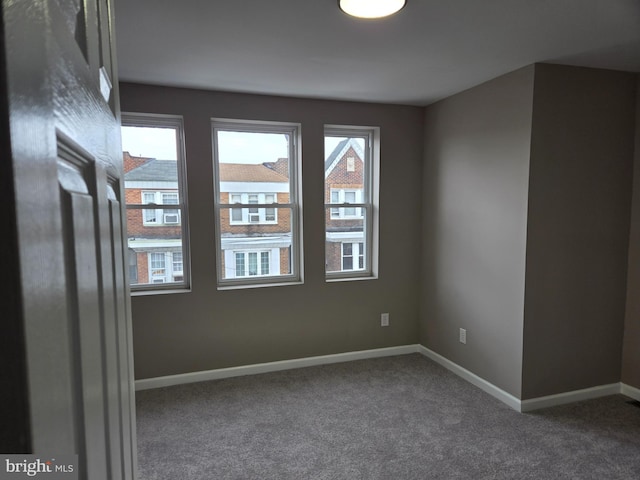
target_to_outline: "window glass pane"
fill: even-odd
[[[142,115],[124,114],[122,131],[125,193],[126,197],[128,244],[130,253],[129,278],[134,290],[144,290],[157,283],[177,283],[185,285],[185,263],[184,206],[182,200],[184,193],[184,159],[181,154],[182,132],[180,119],[175,117],[149,117]],[[141,208],[149,204],[154,204],[154,208]],[[164,209],[163,205],[172,205]]]
[[[373,214],[377,212],[373,203],[373,139],[379,131],[374,127],[356,127],[326,126],[325,131],[325,157],[324,161],[325,199],[325,269],[328,278],[373,275],[368,242],[373,238]],[[362,206],[353,206],[353,204],[362,204]]]
[[[156,271],[160,270],[164,270],[165,266],[165,257],[164,253],[151,253],[151,268]]]
[[[224,120],[219,121],[213,120],[214,159],[215,169],[216,205],[219,269],[218,277],[220,285],[241,283],[235,279],[242,278],[249,283],[277,282],[284,277],[298,281],[299,270],[297,266],[299,211],[297,207],[297,175],[289,175],[296,170],[297,159],[292,157],[296,151],[292,144],[298,133],[298,126],[287,124],[255,123]],[[241,261],[244,268],[238,267]],[[242,251],[242,262],[239,256]]]
[[[231,221],[234,222],[242,222],[243,218],[243,213],[242,209],[230,209],[231,215]],[[234,204],[235,203],[242,203],[242,200],[241,195],[234,194],[236,195],[230,195],[230,203]]]
[[[173,269],[174,275],[178,272],[182,272],[183,268],[182,252],[174,252],[172,257],[173,263]]]
[[[267,252],[261,252],[261,274],[264,275],[268,275],[269,273],[269,253]]]
[[[257,275],[258,273],[257,253],[255,252],[251,252],[249,253],[248,253],[249,275]]]
[[[249,217],[249,222],[254,223],[259,223],[260,221],[259,209],[257,208],[250,208],[248,209]],[[257,204],[259,203],[258,199],[258,195],[248,195],[248,203],[251,204]]]
[[[236,264],[237,252],[241,250],[245,252],[252,250],[257,253],[266,251],[262,246],[267,242],[269,249],[269,258],[279,258],[280,262],[269,262],[269,272],[262,270],[252,276],[260,275],[272,277],[286,275],[291,275],[292,253],[291,241],[292,235],[291,222],[292,208],[276,207],[277,225],[266,226],[245,223],[238,225],[234,224],[227,227],[239,232],[246,232],[246,234],[234,236],[232,235],[222,236],[221,241],[222,248],[221,252],[222,256],[223,279],[232,279],[250,275],[246,273],[238,274],[238,268]],[[257,230],[260,235],[251,235],[252,230]],[[262,257],[260,255],[260,264],[263,264]],[[273,229],[274,233],[270,233],[268,229]],[[246,265],[249,261],[247,256]]]
[[[342,246],[343,250],[342,265],[342,270],[353,270],[353,258],[352,243],[343,243]]]
[[[344,188],[349,188],[345,185],[359,185],[359,189],[365,184],[365,169],[367,140],[365,137],[351,136],[341,136],[325,135],[325,173],[329,173],[333,177],[330,181],[327,177],[328,183],[339,183],[334,180],[341,179],[340,185]]]
[[[334,227],[327,225],[326,234],[325,255],[326,273],[335,273],[347,270],[367,270],[365,251],[366,229],[366,215],[362,218],[354,219],[348,221],[349,226],[345,227],[341,225]],[[346,266],[344,262],[344,257],[348,257]],[[327,211],[331,208],[327,206]]]
[[[236,259],[236,268],[235,275],[233,276],[237,276],[240,277],[245,276],[245,254],[243,253],[236,253],[235,257]]]

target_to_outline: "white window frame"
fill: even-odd
[[[179,208],[170,208],[150,209],[148,208],[143,210],[143,226],[148,227],[156,227],[177,226],[181,226],[181,213]],[[155,206],[160,205],[179,205],[179,190],[167,190],[159,191],[141,190],[141,198],[142,204],[147,205],[151,204]],[[176,196],[176,203],[168,203],[165,198],[169,195]],[[167,222],[167,215],[176,215],[176,222]],[[147,216],[150,212],[154,212],[154,217],[155,221],[149,221]],[[150,196],[154,196],[152,200],[148,200]]]
[[[340,250],[340,271],[331,272],[325,271],[326,282],[374,279],[378,279],[379,235],[379,200],[380,144],[380,128],[375,126],[361,126],[326,124],[324,128],[324,137],[352,137],[363,138],[365,142],[363,164],[363,187],[355,204],[349,203],[344,203],[344,193],[339,193],[341,202],[337,204],[332,202],[332,196],[328,199],[329,203],[325,203],[325,210],[329,209],[329,215],[325,215],[325,242],[332,241],[341,243]],[[343,263],[343,242],[357,244],[364,243],[364,269],[342,271]],[[332,220],[362,219],[363,225],[362,238],[358,238],[353,232],[337,232],[332,240],[328,239],[326,228],[327,217]],[[354,208],[358,209],[355,216],[345,216],[343,208]],[[358,191],[358,189],[331,189],[331,192],[336,191]],[[325,183],[327,178],[325,170]]]
[[[341,271],[362,271],[365,263],[364,242],[360,241],[355,241],[351,242],[341,242]],[[351,249],[352,269],[345,269],[344,266],[345,253],[345,245],[351,245]],[[361,257],[363,261],[363,268],[359,268],[360,261]],[[358,268],[353,267],[358,264]]]
[[[148,252],[148,266],[149,276],[148,280],[150,284],[167,283],[167,257],[166,252]],[[162,262],[162,267],[154,267],[154,258],[158,257]],[[157,270],[162,270],[162,274],[155,274],[154,271]]]
[[[254,213],[251,213],[249,208],[236,207],[229,209],[229,224],[233,226],[238,225],[268,225],[277,224],[278,222],[277,208],[272,208],[274,211],[274,220],[267,220],[267,212],[271,208],[258,208],[258,212]],[[250,199],[251,196],[257,196],[257,204],[277,204],[277,193],[273,192],[259,193],[243,193],[229,192],[229,203],[233,204],[237,203],[242,204],[251,204]],[[241,211],[242,219],[240,220],[233,220],[233,213],[239,210]],[[234,196],[240,196],[240,202],[232,202]],[[268,202],[266,198],[269,196],[273,196],[273,202]],[[257,221],[252,221],[252,215],[257,215]],[[252,207],[254,210],[256,207]]]
[[[162,293],[169,293],[189,291],[191,286],[190,263],[190,244],[188,214],[187,194],[186,157],[184,141],[184,129],[182,117],[177,115],[161,114],[151,114],[132,112],[122,112],[121,121],[122,126],[176,129],[177,169],[178,190],[151,190],[143,189],[142,192],[154,193],[156,197],[156,220],[163,220],[153,223],[145,221],[145,210],[150,210],[144,200],[144,193],[141,193],[140,204],[127,203],[126,208],[130,210],[142,210],[143,226],[148,227],[162,226],[169,227],[179,227],[181,231],[181,248],[183,263],[182,280],[174,281],[172,276],[169,280],[162,283],[153,283],[151,276],[151,252],[142,247],[137,248],[130,246],[137,254],[148,253],[149,283],[140,283],[130,284],[131,294],[135,296]],[[178,214],[178,223],[164,223],[164,216],[167,210],[176,210]],[[178,204],[164,204],[163,194],[174,194],[178,193]],[[157,248],[159,242],[155,242],[154,247]],[[171,252],[165,250],[165,254]]]
[[[337,189],[332,188],[330,191],[332,204],[337,203],[347,205],[362,203],[363,201],[363,189],[347,189],[343,188]],[[331,219],[337,220],[344,219],[359,219],[363,218],[362,208],[350,206],[345,207],[331,207]],[[347,202],[346,197],[347,193],[353,193],[355,200],[352,202]],[[334,203],[334,194],[338,194],[338,200]],[[347,213],[351,210],[355,212],[352,214]]]
[[[236,273],[234,278],[253,278],[266,276],[270,275],[273,270],[271,267],[272,263],[271,254],[271,250],[234,250],[233,253],[236,268],[234,269]],[[243,275],[238,275],[237,270],[237,255],[243,255],[244,259],[244,264],[245,270]],[[256,273],[252,275],[249,270],[249,257],[251,254],[255,254],[257,263],[256,264],[257,268]],[[262,260],[265,255],[268,260],[268,270],[265,274],[263,270]]]
[[[147,253],[149,272],[149,283],[153,285],[171,283],[176,283],[175,277],[180,276],[184,276],[184,261],[180,259],[181,269],[176,269],[175,255],[178,254],[182,255],[182,252],[160,251],[151,251]],[[162,274],[154,274],[153,259],[159,255],[163,260],[163,266],[161,269],[165,272]]]
[[[218,290],[300,284],[304,282],[303,259],[302,207],[301,148],[301,125],[297,123],[220,118],[211,118],[212,127],[214,203],[214,214],[217,227],[215,232],[216,238],[217,280]],[[235,194],[239,192],[220,192],[219,157],[217,135],[219,131],[231,131],[251,133],[281,133],[289,136],[288,168],[289,176],[289,203],[278,203],[278,196],[273,197],[276,203],[270,204],[259,203],[254,206],[247,203],[238,204],[229,202],[224,203],[220,200],[223,193]],[[269,276],[259,276],[231,277],[224,274],[229,268],[229,251],[222,248],[223,240],[220,227],[223,215],[231,221],[233,208],[253,208],[264,209],[273,208],[277,212],[279,208],[290,209],[291,244],[290,248],[291,262],[289,274],[280,274],[279,262],[276,270],[272,256]],[[280,216],[276,214],[275,222],[264,222],[276,225]],[[225,269],[221,268],[224,260]]]

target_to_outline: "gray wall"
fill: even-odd
[[[515,396],[520,397],[521,381],[527,203],[534,67],[530,66],[483,84],[427,107],[425,119],[425,153],[423,223],[424,258],[420,330],[420,341],[424,345]],[[467,342],[464,346],[458,340],[459,327],[467,329]]]
[[[626,284],[626,273],[632,174],[635,76],[627,73],[553,65],[536,65],[530,169],[522,399],[532,398],[620,381]]]
[[[627,260],[634,143],[636,75],[620,72],[538,64],[487,82],[426,108],[423,225],[423,261],[420,339],[424,345],[519,398],[527,399],[621,381],[622,370],[627,264],[631,265],[624,357],[624,381],[637,386],[640,382],[640,301],[635,293],[640,287],[640,248],[640,193],[636,192],[633,247]],[[458,328],[467,328],[467,345],[458,342]]]
[[[193,287],[190,293],[132,297],[136,379],[241,365],[415,343],[418,339],[418,294],[420,243],[419,201],[421,193],[423,110],[419,108],[223,93],[130,84],[121,84],[122,111],[183,115],[185,121]],[[216,290],[210,117],[297,122],[302,123],[305,285],[224,291]],[[381,127],[380,238],[379,280],[328,283],[324,281],[323,124],[375,125]],[[380,312],[390,312],[390,327],[380,328]]]
[[[636,105],[635,145],[632,213],[628,265],[628,276],[625,330],[623,352],[622,381],[627,384],[640,389],[640,260],[640,75],[637,74]]]

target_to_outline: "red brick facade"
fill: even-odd
[[[289,208],[276,208],[276,215],[277,223],[273,224],[264,223],[242,224],[231,224],[230,220],[232,209],[220,209],[220,228],[222,234],[245,235],[250,236],[262,234],[287,233],[291,232],[291,213]],[[289,203],[289,194],[285,193],[277,193],[277,203]],[[231,193],[221,193],[221,202],[229,205]]]
[[[136,250],[135,269],[131,272],[137,271],[137,282],[143,284],[152,281],[149,277],[149,252],[172,252],[180,251],[179,243],[174,243],[182,237],[182,225],[163,225],[161,214],[158,219],[158,224],[143,224],[143,209],[131,209],[127,209],[127,224],[130,247]],[[233,251],[246,251],[247,239],[262,237],[272,237],[277,242],[292,234],[291,210],[287,208],[276,208],[276,223],[265,222],[266,207],[260,207],[260,221],[248,223],[246,205],[243,212],[244,223],[231,222],[232,209],[226,208],[220,209],[220,234],[228,246],[228,256]],[[250,194],[240,190],[245,187],[253,192],[260,189],[255,182],[262,182],[266,190],[261,194],[270,194],[288,183],[288,159],[279,159],[259,165],[225,164],[221,172],[221,181],[238,187],[231,187],[232,192],[222,192],[220,200],[223,204],[229,204],[232,194],[241,195]],[[331,203],[331,190],[339,190],[344,198],[345,192],[363,192],[364,163],[352,145],[338,161],[327,167],[331,169],[325,182],[325,203]],[[152,185],[158,181],[167,182],[165,178],[156,178],[156,174],[148,176],[149,171],[157,172],[155,160],[143,157],[135,157],[124,151],[123,155],[126,174],[144,166],[134,174],[128,188],[125,178],[125,195],[127,205],[143,205],[143,192],[177,192],[177,188],[141,188],[145,181]],[[357,237],[362,235],[363,218],[331,218],[331,208],[327,208],[325,215],[327,234],[337,234],[332,241],[326,242],[326,255],[327,271],[342,271],[342,241],[344,233],[353,232],[354,238],[346,241],[358,242]],[[279,247],[279,273],[283,275],[291,273],[291,245]],[[277,204],[290,203],[290,194],[277,192],[276,196]],[[221,255],[221,270],[226,275],[236,275],[232,268],[227,272],[225,268],[225,255]],[[272,273],[277,270],[273,264]]]
[[[363,182],[364,176],[364,163],[352,146],[346,152],[338,161],[330,172],[325,181],[325,203],[331,203],[331,190],[362,190],[364,186]],[[349,231],[363,227],[364,218],[350,218],[346,219],[336,218],[331,218],[331,208],[326,208],[325,215],[326,229],[328,232],[333,231]],[[342,242],[331,242],[327,241],[325,251],[326,272],[331,272],[342,271]],[[353,159],[351,166],[354,168],[349,168],[349,158]]]
[[[181,225],[144,225],[143,220],[143,210],[139,209],[127,209],[127,229],[129,237],[160,238],[179,238],[182,232]],[[125,196],[127,205],[138,204],[143,204],[142,195],[142,191],[149,191],[151,189],[125,188]],[[156,191],[174,192],[178,190],[172,190],[166,189],[162,190],[156,189]]]

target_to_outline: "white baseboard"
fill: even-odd
[[[517,411],[524,413],[545,408],[621,393],[632,398],[640,400],[640,389],[635,388],[621,383],[616,383],[604,385],[552,395],[525,400],[521,400],[453,362],[423,346],[419,344],[418,351],[424,355],[483,390]]]
[[[621,393],[621,383],[614,383],[612,384],[604,385],[578,390],[524,400],[521,403],[521,412],[530,412],[538,409],[562,405],[579,401],[597,398]]]
[[[134,387],[138,391],[190,383],[264,373],[321,365],[373,358],[419,353],[439,364],[519,412],[530,412],[534,410],[620,393],[640,401],[640,389],[621,383],[616,383],[525,400],[521,400],[466,369],[431,350],[418,344],[400,346],[311,357],[218,369],[137,380]]]
[[[510,407],[517,411],[521,411],[521,400],[487,381],[466,369],[453,362],[433,351],[419,344],[418,352],[429,358],[462,378],[472,384],[501,401]]]
[[[136,391],[158,388],[182,384],[213,380],[248,375],[321,365],[373,358],[408,354],[417,352],[418,344],[392,347],[319,356],[249,365],[218,369],[136,380],[135,385]]]
[[[636,400],[640,401],[640,389],[631,386],[623,383],[621,383],[621,389],[620,393]]]

